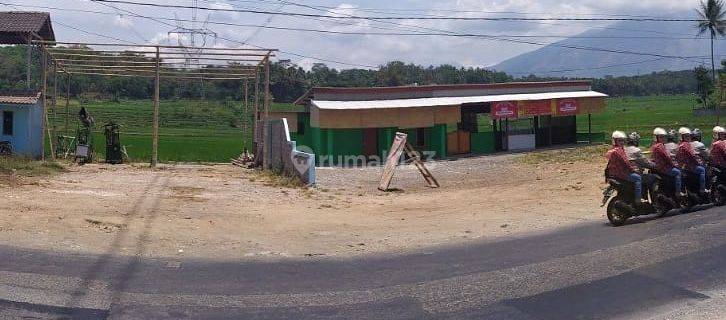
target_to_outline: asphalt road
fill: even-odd
[[[406,255],[380,256],[351,260],[316,259],[271,263],[149,260],[108,255],[81,255],[36,251],[0,245],[0,318],[76,319],[722,319],[726,313],[726,208],[716,208],[655,220],[644,219],[624,227],[612,228],[605,223],[589,224],[555,232],[496,242],[486,242],[455,247],[442,247]]]

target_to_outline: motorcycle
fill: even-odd
[[[658,217],[662,217],[673,209],[677,209],[681,206],[677,200],[677,194],[672,181],[669,177],[662,177],[656,174],[643,174],[643,203],[636,205],[632,195],[634,194],[634,184],[629,181],[611,178],[607,178],[608,186],[604,191],[601,207],[607,206],[606,211],[608,219],[613,226],[623,226],[629,218],[640,216],[654,214]]]
[[[0,141],[0,156],[11,156],[12,154],[12,146],[10,142],[8,141]]]
[[[709,183],[709,187],[711,191],[711,200],[713,204],[718,206],[722,206],[726,204],[726,172],[719,168],[711,167],[711,177]]]
[[[690,211],[695,207],[701,205],[707,205],[712,204],[709,194],[702,194],[700,191],[699,180],[698,175],[694,173],[687,170],[683,170],[683,182],[685,187],[686,195],[682,206],[685,211]]]

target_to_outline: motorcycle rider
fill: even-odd
[[[666,140],[667,140],[664,144],[666,149],[669,153],[672,158],[675,159],[677,146],[678,147],[676,134],[675,130],[671,129],[667,131]]]
[[[634,185],[634,203],[637,205],[642,203],[642,176],[636,172],[637,168],[630,163],[624,148],[625,141],[627,137],[625,133],[621,131],[616,131],[612,133],[613,147],[607,152],[605,156],[608,160],[606,171],[606,178],[613,178],[632,182]]]
[[[702,159],[703,163],[707,163],[709,154],[708,150],[702,142],[702,133],[700,129],[696,128],[692,130],[691,138],[692,137],[691,144],[693,148],[699,156]]]
[[[625,150],[629,161],[641,169],[645,168],[650,169],[654,168],[654,164],[649,159],[645,157],[641,149],[639,148],[640,136],[637,132],[632,132],[627,137]]]
[[[664,128],[655,128],[653,132],[655,140],[655,142],[651,148],[651,156],[652,160],[655,165],[654,171],[659,174],[665,176],[671,176],[674,180],[676,193],[680,196],[684,196],[682,185],[682,174],[673,158],[667,149],[666,144],[668,138],[668,134]]]
[[[706,184],[706,172],[703,161],[698,155],[691,145],[691,130],[685,127],[681,127],[678,132],[681,138],[681,142],[678,146],[676,153],[676,162],[681,165],[681,168],[689,171],[697,175],[699,180],[699,192],[703,194],[707,193]]]
[[[710,154],[710,164],[715,167],[722,171],[726,170],[726,129],[717,125],[713,130],[714,136],[714,140],[711,147]]]

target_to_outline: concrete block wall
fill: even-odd
[[[264,166],[264,170],[274,170],[296,176],[307,185],[314,185],[316,181],[315,160],[315,155],[298,150],[296,142],[291,140],[287,121],[284,117],[283,119],[271,120],[266,123],[267,128],[265,140],[266,148]]]

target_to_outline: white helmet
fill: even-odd
[[[720,126],[717,126],[713,128],[713,133],[715,134],[726,133],[726,129]]]
[[[627,136],[624,132],[620,131],[614,131],[612,134],[612,139],[626,139],[627,137]]]
[[[655,136],[663,136],[667,135],[667,133],[665,129],[659,127],[654,129],[653,134]]]
[[[689,135],[691,134],[691,130],[690,129],[685,127],[681,127],[680,129],[679,127],[678,133],[681,135]]]

